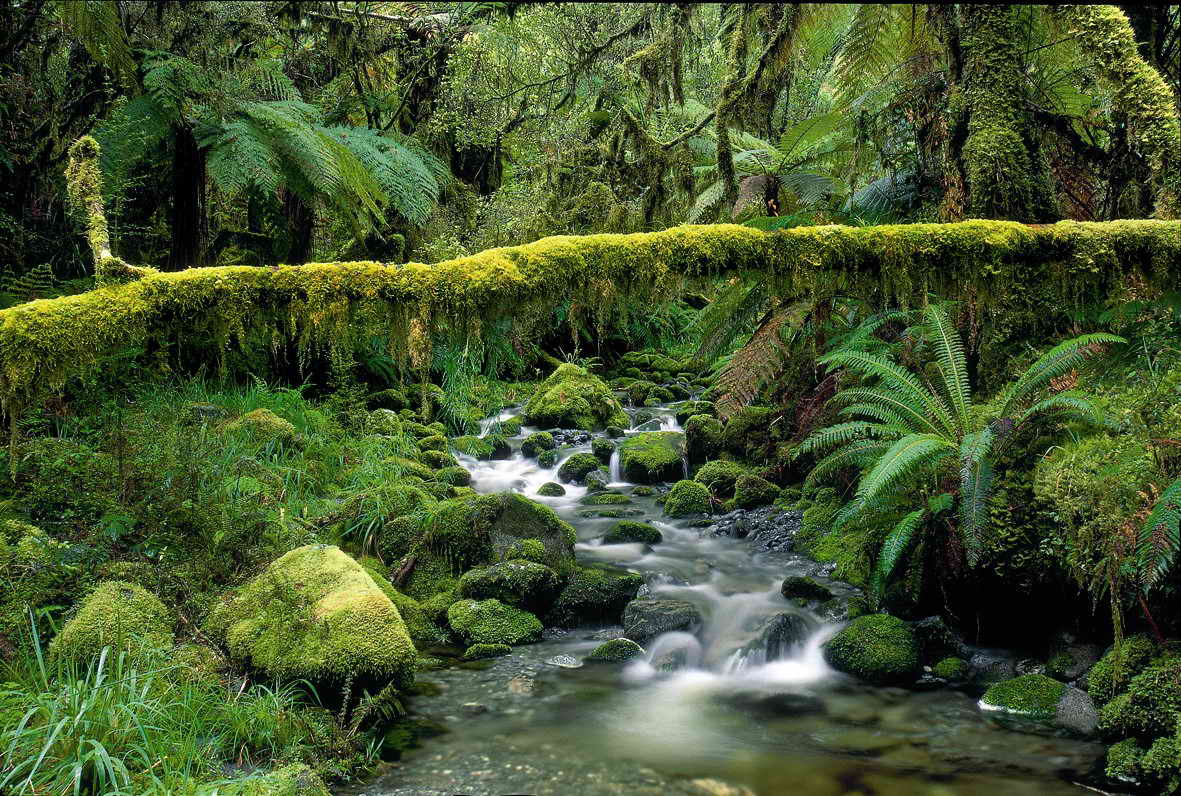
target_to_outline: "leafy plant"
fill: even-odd
[[[917,501],[925,494],[922,504],[894,524],[881,549],[873,579],[878,598],[904,554],[933,519],[959,504],[955,525],[969,565],[978,563],[995,461],[1031,427],[1053,421],[1077,420],[1093,426],[1102,422],[1098,409],[1084,396],[1065,392],[1047,395],[1053,380],[1076,369],[1086,358],[1123,339],[1104,333],[1082,335],[1060,343],[1044,354],[989,405],[973,404],[963,343],[945,311],[933,303],[924,310],[922,332],[934,355],[933,365],[917,375],[883,354],[841,348],[822,357],[820,363],[861,378],[860,383],[842,390],[832,399],[842,407],[838,414],[852,419],[816,431],[797,447],[792,456],[831,451],[809,472],[809,484],[852,466],[862,470],[854,497],[834,519],[835,528],[895,508],[900,494]]]
[[[1140,527],[1137,542],[1137,559],[1143,589],[1147,591],[1159,583],[1172,567],[1181,544],[1181,479],[1178,479],[1163,491],[1149,515]]]

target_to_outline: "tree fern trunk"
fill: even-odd
[[[302,264],[310,259],[312,252],[312,239],[314,223],[314,214],[312,209],[300,196],[288,191],[284,191],[283,204],[284,214],[287,220],[289,247],[285,261],[290,264]]]
[[[171,225],[172,229],[168,265],[172,271],[202,265],[207,234],[206,197],[206,173],[205,154],[199,147],[191,129],[186,125],[179,125],[174,128],[174,145]]]

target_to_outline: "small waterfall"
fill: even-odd
[[[613,451],[609,463],[609,480],[611,484],[615,484],[624,483],[621,465],[621,457],[618,445]]]

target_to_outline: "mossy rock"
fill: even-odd
[[[649,484],[672,481],[682,477],[684,473],[684,434],[680,432],[664,431],[636,433],[619,444],[619,449],[621,468],[625,478],[631,482]]]
[[[625,426],[628,421],[622,407],[604,382],[584,369],[568,363],[559,366],[538,388],[525,405],[524,417],[526,424],[548,428],[573,428],[591,431],[600,430],[610,425]]]
[[[255,441],[262,443],[290,443],[296,440],[296,429],[291,422],[279,416],[269,409],[261,408],[247,413],[227,424],[226,429],[234,431],[242,431]]]
[[[308,545],[288,552],[270,565],[264,572],[219,603],[205,622],[205,632],[228,648],[233,658],[281,679],[305,679],[314,683],[341,683],[354,677],[377,686],[392,683],[403,689],[413,681],[416,651],[397,608],[364,568],[337,547],[325,545]]]
[[[747,468],[735,462],[720,460],[706,462],[694,475],[694,480],[706,486],[709,490],[710,494],[719,499],[726,499],[734,496],[737,483],[739,479],[749,474]]]
[[[512,651],[512,647],[506,644],[496,643],[478,643],[470,646],[466,649],[463,655],[464,660],[478,660],[495,658],[510,654]]]
[[[617,663],[630,661],[642,657],[646,654],[644,648],[632,640],[625,638],[619,638],[605,642],[594,649],[584,660],[591,662]]]
[[[544,451],[554,450],[556,447],[556,443],[551,433],[546,431],[540,431],[532,434],[525,438],[521,446],[521,452],[523,456],[533,458]]]
[[[432,434],[432,435],[419,439],[418,444],[421,451],[435,451],[444,452],[447,450],[448,442],[447,438],[441,434]]]
[[[943,659],[934,664],[932,668],[932,672],[935,676],[948,681],[955,682],[963,682],[970,676],[970,669],[968,663],[962,658],[952,656]]]
[[[686,455],[691,466],[696,466],[715,458],[722,450],[723,425],[717,418],[705,415],[692,415],[683,424],[686,437]]]
[[[573,549],[577,538],[573,527],[559,518],[552,509],[516,493],[503,493],[496,495],[486,495],[479,498],[480,503],[488,518],[488,529],[494,552],[502,557],[516,544],[523,540],[537,540],[545,547],[545,560],[541,562],[561,575],[573,570],[575,562]]]
[[[369,394],[366,398],[366,406],[372,410],[388,410],[396,413],[411,407],[402,391],[395,389],[386,389]]]
[[[359,562],[377,585],[396,607],[410,637],[416,648],[424,648],[445,644],[447,640],[447,633],[436,621],[429,616],[418,601],[396,589],[389,580],[387,572],[382,571],[376,559],[366,558]]]
[[[263,774],[255,774],[218,785],[214,788],[198,788],[196,792],[199,796],[282,796],[330,796],[330,792],[320,777],[308,765],[301,763],[293,763]]]
[[[584,483],[587,475],[600,469],[601,465],[598,459],[592,453],[575,453],[566,459],[558,469],[558,479],[564,483]]]
[[[483,438],[476,436],[466,435],[453,438],[449,441],[451,448],[463,454],[479,460],[491,460],[496,458],[496,439],[490,438]]]
[[[180,422],[184,425],[200,425],[220,421],[229,415],[229,411],[224,407],[208,402],[193,402],[186,405],[180,413]]]
[[[557,463],[559,454],[557,450],[548,450],[539,452],[537,459],[539,466],[546,469],[553,468]]]
[[[735,484],[734,490],[733,507],[743,509],[749,509],[761,506],[771,505],[779,494],[779,488],[773,484],[757,475],[748,474],[739,477]]]
[[[912,629],[902,620],[886,614],[874,614],[857,618],[823,645],[824,657],[833,668],[874,684],[883,685],[905,684],[915,681],[920,671],[919,644]]]
[[[831,590],[813,578],[801,576],[792,576],[785,579],[781,587],[781,594],[788,599],[801,599],[807,601],[825,602],[833,597]]]
[[[488,599],[481,601],[466,599],[455,603],[447,610],[448,621],[453,631],[468,644],[506,644],[511,646],[539,641],[542,635],[543,625],[532,613],[506,605],[498,600]]]
[[[608,544],[634,543],[657,544],[663,542],[663,536],[659,529],[646,523],[624,520],[616,524],[602,539],[603,543]]]
[[[435,477],[441,482],[453,486],[467,486],[471,484],[472,478],[471,472],[465,468],[458,466],[447,466],[438,470]]]
[[[584,496],[579,502],[583,505],[597,506],[612,505],[628,505],[631,501],[627,495],[615,492],[602,492]]]
[[[623,427],[611,425],[607,427],[605,431],[608,438],[615,439],[622,438],[626,433]]]
[[[605,567],[584,567],[577,570],[563,589],[546,619],[547,624],[563,627],[575,627],[588,624],[617,624],[627,604],[634,599],[644,579],[637,574],[618,569]]]
[[[1088,692],[1096,704],[1102,705],[1109,701],[1125,688],[1132,678],[1141,672],[1158,652],[1158,646],[1152,638],[1143,634],[1138,634],[1126,638],[1119,644],[1112,647],[1091,669],[1087,677]]]
[[[121,581],[109,581],[99,585],[81,603],[77,611],[50,644],[49,650],[51,658],[66,660],[85,665],[99,656],[104,647],[111,646],[114,655],[126,652],[132,661],[148,660],[166,653],[172,646],[172,617],[159,599],[139,585]]]
[[[638,485],[632,489],[631,494],[634,496],[648,497],[657,494],[657,489],[649,485]]]
[[[1173,733],[1177,728],[1181,713],[1181,658],[1167,653],[1155,659],[1128,682],[1127,690],[1108,702],[1100,711],[1100,727],[1108,737],[1132,736],[1154,738]]]
[[[458,465],[458,461],[449,453],[439,450],[423,450],[416,456],[416,460],[433,470],[439,470],[448,467],[453,467]]]
[[[729,418],[725,426],[722,439],[722,450],[742,460],[757,463],[762,463],[767,461],[772,448],[772,419],[775,413],[771,408],[753,406],[740,409]]]
[[[603,465],[609,464],[617,445],[609,439],[601,437],[597,437],[592,440],[592,452]]]
[[[676,518],[711,512],[711,498],[709,490],[703,485],[695,481],[681,480],[675,484],[665,498],[663,509],[665,515]]]
[[[629,399],[633,406],[639,406],[643,405],[652,390],[657,386],[654,382],[643,379],[638,379],[631,382],[626,391]]]
[[[376,409],[371,411],[365,416],[364,431],[369,434],[399,437],[403,435],[403,423],[397,412],[390,409]]]
[[[716,416],[716,410],[715,406],[711,401],[684,401],[673,406],[674,415],[678,423],[684,426],[692,416],[712,417]]]
[[[1139,784],[1143,777],[1142,762],[1146,750],[1134,739],[1129,738],[1112,745],[1107,752],[1104,772],[1107,777],[1114,782],[1125,784]]]
[[[1099,719],[1090,697],[1080,690],[1041,674],[1031,673],[998,682],[991,686],[980,700],[980,707],[990,718],[1011,729],[1034,732],[1075,735],[1085,737],[1094,733]]]
[[[508,560],[468,571],[459,579],[459,592],[462,597],[473,599],[496,599],[503,603],[536,613],[545,611],[557,596],[561,586],[558,576],[549,568],[542,564],[526,560]]]
[[[44,530],[23,521],[0,521],[0,634],[0,646],[18,647],[30,632],[30,610],[40,606],[65,604],[73,600],[78,575],[74,568],[61,566],[70,554],[70,546],[49,536]],[[99,568],[98,574],[101,579],[130,582],[143,586],[155,584],[159,578],[153,566],[144,562],[111,562]],[[47,636],[50,630],[48,618],[42,615],[37,617],[38,630]]]
[[[387,460],[388,464],[401,474],[402,478],[413,477],[418,478],[425,482],[430,482],[435,480],[435,473],[430,467],[418,461],[408,458],[395,456]]]
[[[560,497],[566,495],[566,489],[560,484],[551,481],[543,483],[537,490],[537,495],[545,497]]]

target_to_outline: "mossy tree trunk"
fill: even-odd
[[[1028,107],[1027,80],[1021,69],[1022,60],[1016,10],[1012,5],[966,4],[962,11],[963,84],[959,98],[961,122],[967,130],[960,158],[967,193],[964,211],[968,217],[1037,222],[1055,221],[1058,215],[1047,164],[1040,148]]]
[[[202,265],[208,229],[206,211],[206,171],[205,154],[200,148],[190,126],[182,123],[175,126],[174,131],[171,238],[168,266],[170,270],[179,270]]]
[[[304,199],[290,191],[283,191],[283,209],[287,224],[288,251],[284,261],[289,264],[302,264],[311,259],[314,222],[314,212]]]

